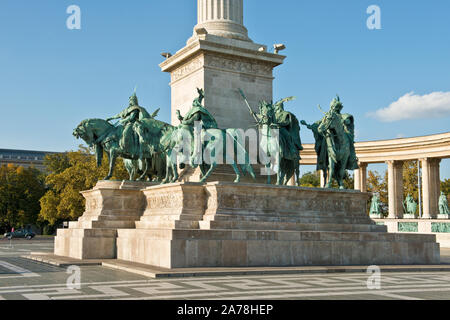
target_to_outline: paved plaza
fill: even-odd
[[[381,274],[381,289],[368,289],[367,282],[369,275],[362,273],[301,274],[281,275],[264,275],[153,279],[131,273],[98,266],[80,266],[81,283],[80,287],[68,287],[67,281],[71,274],[67,273],[67,269],[29,260],[21,257],[32,252],[52,252],[54,242],[49,240],[15,241],[11,242],[4,240],[0,242],[0,300],[39,299],[157,299],[185,299],[189,300],[202,299],[232,300],[245,299],[331,299],[335,300],[348,299],[399,299],[403,300],[420,299],[450,299],[450,272],[386,272]],[[442,250],[444,264],[450,262],[448,250]]]

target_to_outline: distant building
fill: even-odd
[[[41,171],[45,171],[44,160],[45,156],[49,154],[54,154],[55,152],[36,151],[22,150],[0,149],[0,166],[3,165],[12,164],[18,166],[22,166],[26,168],[33,166],[35,168]]]

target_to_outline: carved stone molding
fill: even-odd
[[[252,61],[240,58],[230,58],[222,56],[206,55],[205,58],[205,66],[208,67],[216,68],[227,71],[230,71],[255,75],[259,75],[268,77],[272,77],[272,66],[268,64],[259,63],[255,61]]]
[[[175,69],[171,74],[171,81],[174,82],[194,72],[203,67],[203,63],[204,59],[202,55],[200,55],[195,58]]]

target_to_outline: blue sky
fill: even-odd
[[[160,119],[169,121],[170,101],[169,75],[161,72],[158,66],[164,59],[159,54],[164,51],[175,52],[184,46],[196,23],[196,0],[155,1],[151,0],[111,1],[65,0],[1,0],[0,5],[0,148],[9,148],[57,151],[76,149],[79,143],[70,133],[82,119],[96,117],[105,118],[117,113],[126,105],[133,88],[137,84],[140,103],[150,111],[161,106]],[[321,117],[316,105],[327,106],[336,93],[340,95],[346,111],[356,117],[357,140],[362,141],[426,135],[449,131],[450,105],[435,95],[440,91],[445,100],[450,89],[450,0],[417,1],[409,0],[348,0],[344,1],[326,0],[245,0],[244,20],[253,41],[263,44],[284,43],[288,48],[281,53],[287,55],[286,63],[275,70],[274,99],[295,95],[297,99],[286,107],[301,119],[313,121]],[[393,122],[383,122],[383,116],[371,118],[368,114],[387,107],[410,92],[414,92],[406,110],[398,106],[403,100],[394,105],[400,118]],[[67,7],[72,4],[79,5],[82,15],[81,30],[66,29]],[[382,30],[369,30],[366,25],[368,5],[377,4],[381,9]],[[450,159],[442,161],[441,178],[450,178]],[[306,130],[301,131],[304,143],[313,142],[313,136]],[[403,120],[406,114],[418,114],[420,118]],[[428,104],[435,109],[423,111],[422,104]],[[369,167],[382,171],[385,165]]]

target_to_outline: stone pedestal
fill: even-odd
[[[147,201],[146,210],[134,229],[119,229],[117,241],[117,259],[168,268],[209,267],[290,266],[313,265],[361,265],[384,264],[439,264],[439,247],[433,235],[389,234],[385,226],[376,225],[367,215],[366,210],[369,194],[360,192],[335,190],[218,182],[205,184],[181,183],[147,188],[144,192]]]
[[[207,180],[207,182],[219,181],[228,182],[232,182],[236,179],[236,175],[233,169],[230,165],[218,165],[211,175]],[[201,172],[199,168],[194,169],[189,166],[180,172],[179,182],[199,182],[201,178]],[[263,166],[259,165],[252,165],[256,178],[257,179],[253,179],[248,172],[245,176],[241,174],[241,178],[240,182],[245,183],[256,183],[263,184],[267,183],[267,176],[260,174]],[[272,174],[271,179],[271,183],[274,184],[276,183],[277,176]]]
[[[55,239],[55,247],[54,251],[55,255],[69,257],[79,259],[111,259],[116,257],[116,245],[117,229],[124,228],[135,228],[135,221],[139,220],[145,208],[145,198],[140,189],[156,184],[147,182],[105,181],[99,181],[93,189],[81,192],[86,200],[86,210],[82,216],[75,222],[69,222],[69,229],[58,229]]]

